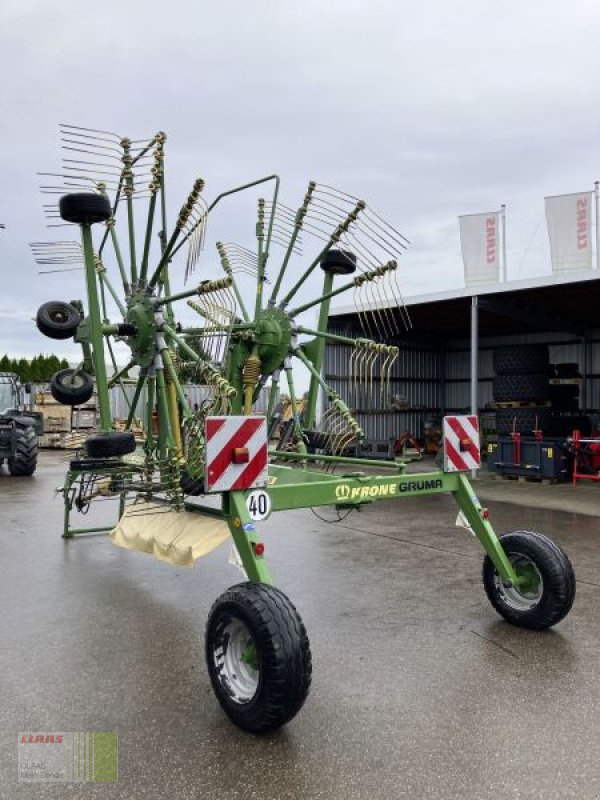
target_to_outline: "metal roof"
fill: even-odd
[[[600,327],[600,270],[591,270],[577,273],[543,276],[525,280],[479,286],[406,298],[406,305],[412,324],[412,333],[417,336],[430,335],[436,337],[460,337],[469,335],[471,298],[478,296],[480,336],[555,331],[568,332],[580,335]],[[330,315],[337,322],[354,321],[357,314],[355,306],[332,309]],[[365,304],[360,310],[374,308],[373,304]]]

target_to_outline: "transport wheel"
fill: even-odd
[[[490,601],[499,614],[512,624],[530,629],[541,630],[551,627],[564,618],[571,608],[575,597],[576,583],[572,565],[563,550],[547,537],[539,533],[528,531],[518,531],[502,535],[500,541],[517,574],[526,578],[525,582],[516,587],[505,586],[487,554],[483,566],[483,583]]]
[[[60,301],[50,301],[45,303],[38,309],[36,317],[36,324],[41,333],[52,339],[67,339],[73,336],[81,320],[79,312],[75,307],[68,303]]]
[[[90,375],[82,371],[74,375],[75,370],[71,369],[64,369],[54,374],[50,385],[51,393],[54,399],[61,404],[74,406],[82,404],[86,402],[92,397],[94,389],[93,379]]]
[[[15,431],[16,442],[15,451],[13,457],[8,459],[8,465],[9,471],[12,476],[31,476],[35,472],[37,464],[37,456],[38,450],[36,433],[32,426],[24,428],[17,428]]]
[[[288,598],[276,588],[262,584],[243,583],[230,588],[214,602],[208,618],[205,641],[206,660],[212,685],[221,706],[234,723],[245,730],[260,733],[277,729],[291,720],[301,708],[309,692],[312,670],[310,647],[305,628],[297,611]]]
[[[110,431],[89,436],[86,441],[86,449],[87,453],[90,458],[99,458],[114,457],[128,454],[134,452],[136,448],[136,441],[133,433],[129,431],[118,432],[116,431]]]
[[[105,221],[111,218],[112,214],[112,208],[108,196],[94,193],[73,193],[62,196],[59,201],[60,217],[67,222],[82,224],[92,224]]]

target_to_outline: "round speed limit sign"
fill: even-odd
[[[260,521],[265,519],[271,514],[271,501],[268,493],[262,490],[254,490],[247,496],[246,501],[247,506],[250,516],[253,521]]]

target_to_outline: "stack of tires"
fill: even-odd
[[[551,372],[551,377],[560,380],[560,383],[551,383],[549,387],[549,397],[552,403],[552,407],[557,410],[575,412],[579,410],[580,381],[581,377],[577,363],[561,363],[552,365]]]
[[[496,409],[496,430],[498,435],[510,434],[514,431],[529,436],[535,429],[546,430],[550,418],[549,408],[545,404],[548,399],[549,357],[547,345],[500,346],[494,350],[493,361],[495,376],[493,380],[493,398],[496,403],[508,405]]]

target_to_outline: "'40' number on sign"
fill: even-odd
[[[254,521],[258,521],[266,519],[271,514],[271,501],[267,492],[260,490],[255,490],[250,493],[246,499],[247,508],[251,518]]]

